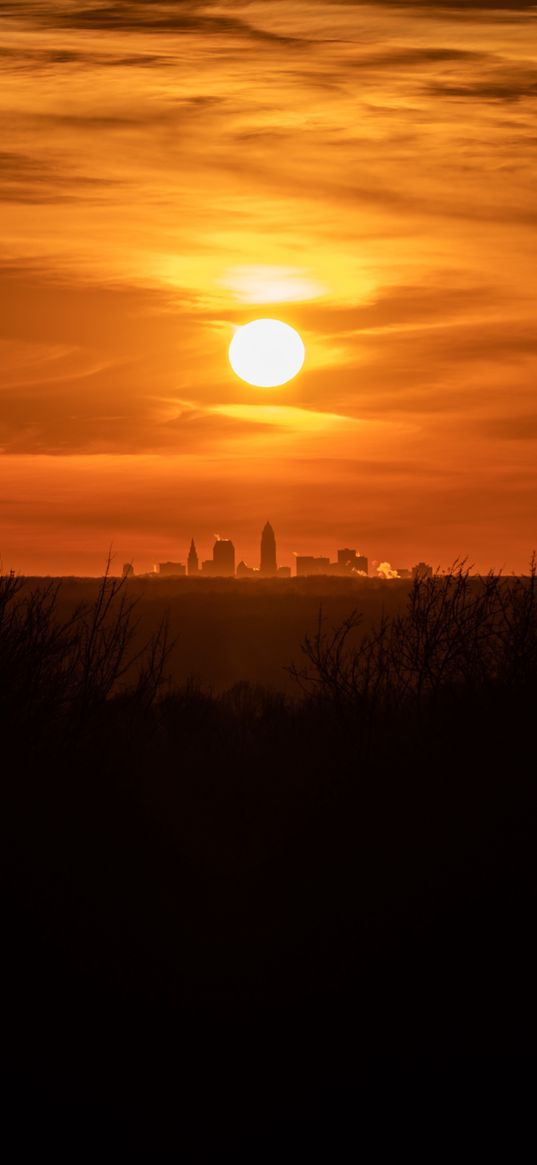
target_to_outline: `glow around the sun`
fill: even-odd
[[[229,360],[234,372],[245,382],[257,387],[277,387],[290,381],[301,370],[305,356],[305,349],[301,337],[291,326],[275,319],[258,319],[238,328],[234,335],[229,348]]]

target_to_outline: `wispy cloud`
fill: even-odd
[[[247,20],[236,17],[237,5],[225,0],[215,4],[193,0],[119,0],[109,3],[83,3],[75,5],[55,1],[24,0],[16,4],[7,2],[4,6],[4,16],[33,22],[39,26],[65,29],[128,33],[221,33],[245,35],[257,40],[278,44],[293,43],[307,39],[285,36],[269,29],[258,28]]]

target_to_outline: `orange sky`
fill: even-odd
[[[259,531],[268,517],[277,531],[280,562],[291,563],[293,553],[334,553],[343,544],[403,567],[423,558],[441,566],[464,554],[479,568],[523,569],[537,540],[537,4],[461,0],[442,3],[331,3],[326,0],[145,1],[3,0],[0,21],[0,217],[0,558],[21,573],[99,573],[111,544],[118,564],[132,558],[140,572],[159,560],[184,559],[192,533],[204,558],[216,533],[234,538],[239,556],[257,564]],[[291,385],[254,390],[234,377],[226,358],[233,327],[261,315],[276,316],[299,328],[308,350],[305,369]]]

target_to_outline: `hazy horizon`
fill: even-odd
[[[317,573],[296,575],[296,553],[284,561],[278,553],[278,566],[289,567],[291,574],[280,578],[263,576],[259,570],[259,553],[253,552],[251,559],[246,559],[235,543],[236,568],[241,562],[256,571],[255,576],[219,575],[204,574],[201,570],[197,575],[187,574],[187,548],[182,554],[150,560],[134,560],[116,553],[113,547],[109,565],[107,552],[102,555],[97,566],[87,571],[55,568],[53,562],[48,569],[25,570],[15,563],[9,563],[0,555],[0,574],[12,572],[19,576],[29,578],[101,579],[106,572],[112,577],[120,577],[126,565],[133,567],[133,579],[158,578],[164,583],[185,582],[209,584],[252,581],[263,586],[276,584],[278,590],[291,581],[321,583],[324,578],[337,585],[363,581],[390,582],[397,578],[397,571],[410,571],[419,563],[424,563],[431,567],[434,574],[443,575],[462,562],[472,576],[481,577],[487,574],[526,576],[530,573],[531,553],[520,570],[511,570],[502,564],[480,568],[470,556],[453,556],[451,561],[435,562],[425,553],[417,560],[369,560],[369,570],[367,575],[352,573],[345,574]],[[337,551],[321,547],[320,543],[317,549],[307,548],[302,552],[306,555],[329,557],[331,566],[337,562]],[[199,562],[212,559],[214,541],[198,545]],[[185,575],[160,574],[159,566],[179,563],[185,570]],[[397,581],[410,582],[411,578],[403,574]],[[171,545],[172,552],[177,548]]]

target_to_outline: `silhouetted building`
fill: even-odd
[[[420,562],[412,568],[412,578],[415,579],[419,577],[422,578],[429,578],[433,576],[433,567],[423,562]]]
[[[277,577],[282,578],[287,578],[291,577],[291,568],[287,566],[281,566],[277,568]]]
[[[134,576],[134,569],[132,563],[124,563],[122,570],[122,574],[123,578],[128,578]]]
[[[199,574],[199,561],[194,539],[192,538],[187,561],[187,572],[189,576],[193,576]]]
[[[259,577],[260,572],[253,568],[249,566],[242,560],[237,566],[236,573],[237,578],[255,577]]]
[[[260,572],[263,577],[274,577],[277,572],[276,543],[274,531],[270,523],[267,521],[263,529],[261,539]]]
[[[297,576],[324,575],[330,573],[330,561],[328,557],[302,556],[296,556],[296,570]]]
[[[227,539],[217,539],[214,545],[213,552],[213,575],[220,577],[234,577],[235,573],[235,549],[231,540]]]
[[[368,558],[362,555],[358,555],[355,549],[344,548],[337,551],[338,559],[337,564],[333,565],[339,569],[334,569],[333,573],[341,573],[345,574],[354,572],[368,575]]]
[[[395,568],[400,579],[407,579],[411,578],[412,573],[409,568]]]
[[[184,576],[186,572],[185,565],[177,562],[159,563],[159,574],[162,576],[173,577]]]

